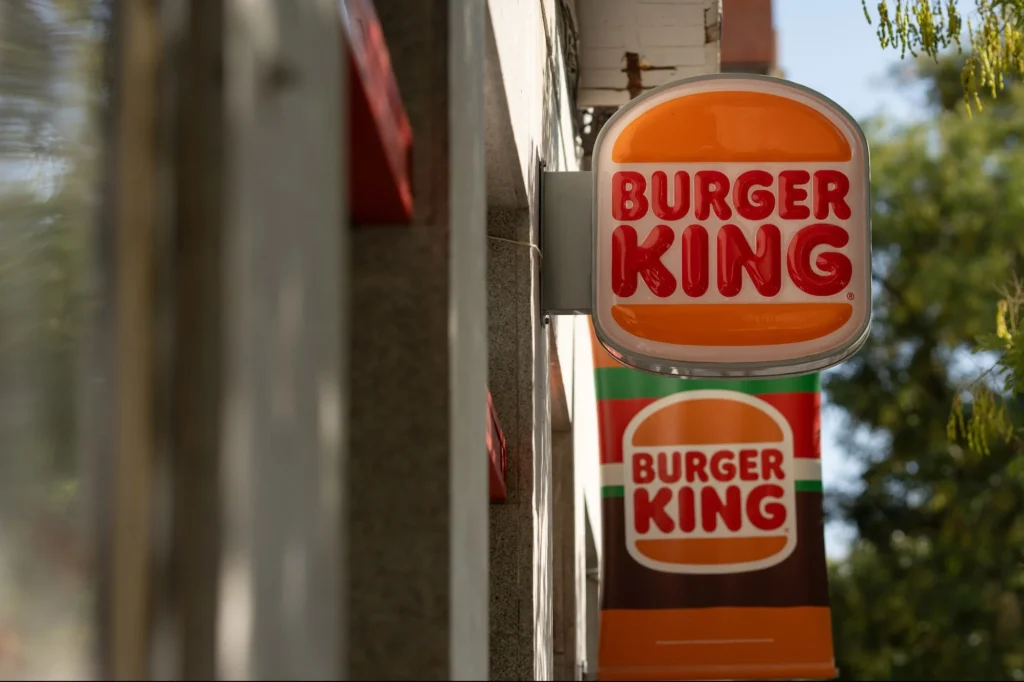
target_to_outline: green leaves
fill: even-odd
[[[1024,675],[1024,632],[1017,617],[1024,601],[1024,470],[1020,436],[1011,426],[1022,422],[1024,404],[1012,397],[1017,378],[997,365],[1024,360],[1024,338],[1019,335],[1015,308],[1007,303],[1002,335],[995,311],[1008,293],[1003,287],[1024,264],[1024,93],[1012,87],[971,121],[960,111],[937,108],[933,121],[899,128],[874,121],[866,125],[872,140],[873,250],[875,257],[875,312],[871,337],[862,352],[823,379],[829,400],[847,410],[850,425],[842,439],[864,465],[856,494],[837,499],[840,514],[857,527],[859,539],[848,561],[831,572],[837,662],[845,679],[1016,679]],[[916,70],[937,93],[955,91],[959,67],[953,58]]]
[[[47,497],[46,486],[60,485],[78,473],[79,401],[83,334],[92,299],[89,240],[95,232],[96,172],[95,103],[99,95],[95,58],[101,35],[90,15],[96,3],[92,0],[13,0],[0,3],[0,288],[0,437],[6,455],[0,459],[0,511],[16,509],[31,494]]]
[[[1024,0],[975,0],[976,15],[966,21],[969,52],[961,67],[960,84],[968,117],[973,109],[983,110],[979,92],[987,90],[993,98],[1004,88],[1006,77],[1024,75]],[[955,46],[962,53],[962,38],[965,22],[956,0],[897,0],[892,8],[886,0],[881,0],[876,7],[878,18],[877,34],[881,47],[900,50],[901,57],[923,55],[935,60],[948,48]],[[868,23],[874,23],[866,0],[861,0]]]
[[[932,57],[937,57],[940,50],[948,46],[958,44],[962,22],[954,0],[948,0],[945,4],[928,0],[896,0],[895,6],[891,10],[887,0],[881,0],[877,5],[878,20],[877,35],[882,48],[899,48],[902,57],[908,53],[916,58],[919,50]],[[866,0],[861,0],[867,22],[872,23],[872,18]]]
[[[952,441],[959,436],[965,438],[971,449],[983,454],[991,454],[990,441],[996,439],[1009,446],[1013,438],[1015,431],[1009,419],[1004,401],[989,388],[979,381],[971,391],[972,397],[970,414],[966,416],[962,395],[956,396],[947,425],[947,434]]]

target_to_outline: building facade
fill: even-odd
[[[105,115],[102,215],[93,247],[104,268],[94,285],[102,294],[83,356],[81,465],[91,484],[90,579],[96,584],[90,676],[102,679],[595,679],[598,661],[601,531],[596,412],[588,319],[547,314],[542,294],[544,174],[587,171],[594,139],[611,113],[637,95],[669,81],[732,69],[771,74],[776,64],[770,0],[226,0],[171,0],[162,3],[112,2],[105,77],[112,92]]]

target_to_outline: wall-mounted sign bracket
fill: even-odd
[[[543,255],[541,265],[541,306],[545,314],[590,314],[592,302],[592,278],[593,184],[591,171],[562,172],[558,171],[544,171],[541,208],[541,249]]]

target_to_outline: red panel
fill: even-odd
[[[488,413],[486,433],[486,441],[490,466],[489,483],[490,501],[501,501],[506,499],[507,495],[505,476],[507,464],[506,443],[493,403],[490,392],[488,390]]]
[[[382,30],[371,0],[340,0],[340,13],[347,40],[350,110],[350,197],[351,217],[355,224],[407,224],[412,220],[413,200],[410,175],[411,169],[412,130],[405,113]]]

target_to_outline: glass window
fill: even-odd
[[[95,562],[92,528],[90,441],[89,387],[106,379],[93,359],[93,322],[99,302],[97,241],[101,166],[100,121],[105,40],[109,26],[107,2],[100,0],[1,0],[0,5],[0,679],[81,679],[94,676]]]

